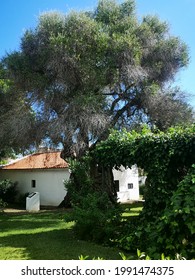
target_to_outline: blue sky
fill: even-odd
[[[58,10],[66,13],[71,10],[91,10],[96,6],[97,2],[96,0],[83,0],[85,1],[74,0],[2,0],[0,4],[0,57],[4,56],[6,52],[10,52],[19,48],[20,41],[25,29],[26,29],[36,26],[38,16],[41,12],[53,10]],[[190,57],[190,62],[188,67],[184,70],[180,71],[176,78],[176,84],[193,96],[189,97],[189,103],[195,108],[195,31],[194,33],[195,25],[195,0],[136,0],[137,8],[137,14],[140,18],[144,15],[149,14],[158,15],[160,19],[168,22],[170,26],[170,34],[180,37],[188,46]]]

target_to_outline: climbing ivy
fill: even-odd
[[[195,165],[192,166],[187,175],[179,184],[177,190],[173,194],[170,200],[170,205],[167,206],[162,216],[157,225],[155,232],[158,248],[165,247],[166,252],[170,253],[179,250],[181,255],[184,255],[190,257],[195,257]]]
[[[133,131],[129,132],[125,130],[121,131],[113,131],[107,140],[99,144],[92,155],[98,163],[104,166],[109,165],[116,168],[122,165],[126,167],[130,167],[135,164],[146,172],[147,176],[144,208],[140,217],[139,225],[136,225],[137,229],[136,232],[131,232],[131,228],[135,229],[135,227],[129,227],[126,234],[126,243],[130,241],[139,244],[140,248],[146,251],[145,244],[150,245],[150,255],[156,256],[155,252],[162,250],[158,253],[171,253],[175,250],[179,253],[183,252],[188,253],[184,249],[183,243],[189,244],[193,240],[192,235],[195,231],[194,224],[188,223],[188,236],[183,232],[187,230],[184,226],[186,218],[184,216],[189,211],[188,222],[195,218],[194,211],[189,210],[193,207],[194,195],[194,184],[188,184],[189,180],[185,179],[192,166],[195,162],[195,125],[185,128],[178,127],[169,129],[167,132],[153,132],[144,128],[141,133]],[[164,216],[167,217],[167,221],[169,229],[170,239],[166,236],[166,243],[157,229],[162,228],[165,223]],[[178,221],[174,222],[174,217],[171,213],[178,203],[183,214],[183,218]],[[190,192],[193,198],[190,201],[190,194],[186,196],[182,195],[184,183],[186,188]],[[154,231],[158,232],[158,243],[154,236]],[[174,228],[177,232],[178,239],[174,239]],[[125,248],[131,247],[130,244],[125,244]],[[177,240],[177,245],[172,241]],[[190,248],[194,248],[194,244]],[[170,242],[169,246],[167,242]]]
[[[129,132],[125,130],[121,131],[112,131],[109,137],[106,141],[100,143],[92,155],[98,163],[104,166],[120,167],[122,165],[126,167],[130,167],[135,164],[139,167],[144,169],[147,174],[147,189],[145,197],[146,202],[144,208],[148,207],[146,213],[151,218],[157,215],[158,212],[165,208],[167,200],[170,196],[176,189],[178,184],[184,177],[193,163],[195,163],[195,125],[192,126],[187,128],[172,128],[165,133],[161,132],[152,133],[150,130],[144,128],[141,133],[133,131]]]

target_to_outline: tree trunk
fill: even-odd
[[[89,170],[89,174],[92,181],[92,185],[91,187],[95,193],[96,192],[103,193],[103,192],[107,193],[108,196],[111,202],[115,204],[117,200],[117,193],[115,187],[113,174],[112,169],[110,166],[105,167],[98,165],[96,162],[92,161],[90,163]],[[71,195],[69,191],[70,190],[68,190],[66,195],[63,200],[60,204],[59,207],[70,208],[71,206]],[[82,182],[79,182],[77,176],[76,177],[74,173],[71,173],[70,178],[70,179],[74,181],[74,184],[77,190],[80,190],[82,187]]]
[[[101,192],[99,193],[106,192],[112,203],[116,203],[117,194],[116,191],[115,187],[113,174],[112,169],[110,166],[104,167],[97,164],[93,161],[92,161],[90,165],[90,176],[93,182],[93,187],[94,191]]]
[[[63,200],[62,201],[58,206],[58,208],[71,208],[71,203],[70,194],[68,190],[67,193]]]
[[[109,198],[112,203],[116,203],[117,199],[117,193],[115,187],[113,174],[112,169],[112,167],[108,166],[102,166],[96,163],[96,162],[94,159],[90,160],[89,167],[87,165],[86,170],[87,173],[89,168],[89,175],[92,181],[92,187],[94,191],[102,193],[102,192],[106,192]],[[67,208],[71,207],[71,195],[68,190],[66,195],[63,200],[60,204],[59,207],[63,207]],[[81,183],[73,171],[70,176],[70,179],[74,181],[74,184],[77,190],[78,190],[82,188],[82,181]],[[67,157],[71,158],[70,157],[75,159],[79,161],[80,159],[78,158],[76,159],[73,152],[72,154],[68,148],[68,150],[64,149],[61,153],[61,156],[65,161]],[[96,147],[95,142],[90,148],[90,153]]]
[[[66,196],[65,196],[63,200],[59,205],[58,207],[61,208],[70,208],[72,207],[71,202],[71,195],[70,190],[67,190]],[[69,180],[72,180],[74,182],[74,186],[75,185],[77,190],[79,190],[82,188],[81,181],[80,183],[77,177],[78,176],[75,176],[74,172],[71,172]]]

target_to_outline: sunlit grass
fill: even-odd
[[[100,257],[106,259],[120,259],[119,250],[115,248],[106,247],[85,241],[78,240],[72,229],[73,222],[66,223],[64,220],[64,213],[59,211],[51,211],[47,212],[42,212],[30,214],[22,214],[0,213],[0,259],[3,260],[58,260],[63,259],[65,260],[78,259],[80,255],[87,256],[92,259],[95,257]]]
[[[127,204],[123,204],[122,206],[123,212],[122,217],[130,217],[137,216],[141,213],[143,206],[143,204],[139,202],[137,203]]]
[[[68,212],[57,210],[51,211],[41,211],[37,213],[0,213],[0,259],[3,260],[64,260],[78,259],[80,255],[89,256],[89,259],[93,259],[94,257],[98,257],[109,260],[116,259],[121,259],[119,254],[120,250],[116,248],[107,247],[90,242],[79,240],[75,235],[72,229],[74,222],[65,222],[64,217],[70,213]],[[127,220],[139,215],[142,209],[142,204],[138,203],[134,204],[125,204],[121,205],[123,212],[122,217]]]
[[[133,209],[129,210],[128,209],[126,213],[125,211],[122,215],[123,217],[138,216],[142,210],[142,207],[140,207]]]

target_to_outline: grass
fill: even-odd
[[[129,218],[130,219],[132,217],[138,216],[142,210],[143,206],[143,202],[134,202],[136,203],[128,204],[123,204],[121,205],[123,210],[123,212],[122,216],[125,218]]]
[[[88,256],[92,259],[94,257],[101,257],[105,259],[120,259],[119,252],[117,249],[97,245],[89,242],[78,240],[73,233],[72,228],[73,223],[65,223],[62,212],[56,211],[43,212],[30,214],[16,214],[6,213],[0,214],[0,260],[7,260],[65,260],[78,259],[79,255]]]
[[[114,260],[121,259],[119,254],[120,250],[116,248],[102,246],[90,242],[79,240],[77,238],[72,230],[73,222],[65,222],[64,218],[65,214],[62,210],[55,210],[51,211],[41,211],[37,213],[28,213],[24,212],[20,213],[0,213],[0,260],[74,260],[78,260],[79,256],[89,256],[89,259],[100,257],[107,260]],[[142,207],[137,208],[130,205],[123,205],[124,212],[124,216],[128,216],[137,215]]]

